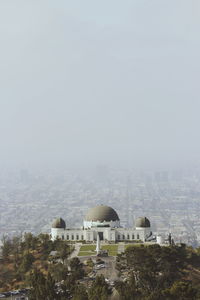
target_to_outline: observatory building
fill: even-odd
[[[86,215],[83,222],[83,226],[77,229],[73,228],[66,228],[65,221],[61,218],[54,220],[51,230],[51,236],[52,240],[59,238],[63,240],[76,241],[82,241],[93,242],[97,240],[97,234],[101,241],[117,242],[120,241],[131,240],[129,241],[139,240],[144,242],[152,235],[150,221],[145,217],[141,217],[137,219],[134,226],[130,228],[124,228],[120,226],[120,220],[117,213],[113,208],[108,206],[101,205],[90,209]]]

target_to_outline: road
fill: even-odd
[[[105,268],[104,268],[97,270],[97,275],[103,274],[105,278],[107,278],[113,281],[119,279],[117,275],[118,273],[118,272],[115,268],[115,266],[116,262],[115,257],[110,256],[108,257],[101,257],[101,258],[105,263]],[[89,256],[88,257],[84,256],[86,257],[79,257],[80,261],[83,262],[87,260],[88,259],[92,258],[93,259],[97,257],[93,257]]]

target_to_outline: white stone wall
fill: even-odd
[[[116,239],[118,241],[129,240],[131,241],[136,240],[140,240],[144,241],[145,239],[145,232],[144,230],[140,230],[140,231],[130,228],[121,228],[116,231],[116,236],[117,234]]]
[[[151,232],[151,228],[148,228],[136,227],[136,229],[138,232],[142,232],[140,231],[144,232],[144,235],[145,239],[149,237]]]
[[[73,241],[80,240],[85,240],[85,236],[83,230],[81,229],[60,229],[52,228],[51,230],[51,234],[52,240],[56,240],[54,239],[59,238],[63,240],[68,240]]]
[[[84,240],[85,238],[84,233],[82,229],[65,229],[64,232],[64,239],[67,240],[73,241]]]
[[[55,228],[51,228],[51,236],[52,240],[56,240],[58,237],[61,238],[62,234],[64,230],[65,229]]]
[[[103,239],[109,241],[116,241],[131,240],[129,241],[136,240],[140,240],[145,241],[146,237],[148,237],[150,233],[150,228],[136,228],[138,229],[130,228],[116,228],[116,229],[108,227],[95,227],[97,228],[85,229],[60,229],[52,228],[51,231],[52,240],[55,240],[57,237],[64,240],[75,241],[84,240],[90,242],[96,241],[97,237],[97,232],[99,232],[103,233]]]

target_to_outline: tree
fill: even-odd
[[[156,244],[146,247],[142,246],[136,247],[128,247],[124,253],[117,257],[117,266],[118,270],[122,271],[127,268],[134,275],[136,290],[142,291],[143,298],[148,299],[159,299],[161,291],[170,288],[175,280],[179,280],[183,275],[183,270],[186,264],[187,260],[187,253],[185,245],[183,244],[179,246],[161,247]]]
[[[35,250],[37,248],[38,244],[38,238],[31,233],[25,233],[24,235],[24,239],[22,243],[22,249],[25,250]]]
[[[11,254],[12,250],[12,245],[11,240],[4,236],[2,240],[3,246],[2,244],[2,248],[1,246],[3,260],[6,261],[9,259],[9,255]]]
[[[50,238],[49,234],[41,234],[43,233],[39,234],[38,238],[40,247],[40,251],[43,255],[44,258],[46,258],[53,249],[53,243]]]
[[[92,259],[90,258],[89,258],[86,263],[87,263],[87,266],[91,268],[95,267],[94,266],[94,263]]]
[[[46,281],[44,276],[43,273],[36,269],[34,269],[30,275],[29,281],[30,287],[31,285],[30,296],[29,294],[30,300],[38,300],[45,299],[46,293],[45,283]]]
[[[163,291],[163,296],[165,296],[165,299],[170,300],[189,300],[187,299],[194,300],[198,298],[196,298],[197,294],[197,289],[192,286],[191,282],[183,281],[177,281],[179,282],[175,282],[170,289]]]
[[[58,254],[58,258],[59,256],[62,261],[64,265],[65,263],[65,262],[68,257],[70,253],[70,247],[68,243],[64,242],[59,245]]]
[[[92,284],[91,287],[88,292],[89,298],[89,300],[107,300],[109,296],[110,296],[112,292],[111,289],[108,284],[107,284],[103,275],[99,275],[101,276],[97,276],[95,280]]]
[[[84,286],[79,284],[80,285],[77,285],[72,299],[75,300],[88,300],[88,295],[85,287]]]
[[[21,237],[13,237],[12,242],[12,249],[13,259],[14,267],[15,271],[17,271],[19,267],[21,260],[20,256],[21,252]]]
[[[48,300],[52,300],[59,299],[58,295],[56,293],[55,282],[49,272],[46,279],[44,275],[41,271],[34,269],[30,276],[29,281],[31,288],[29,296],[30,296],[30,300],[42,300],[40,299]]]
[[[85,274],[83,267],[83,265],[78,258],[79,257],[75,257],[70,260],[69,264],[71,271],[72,275],[76,281],[77,280],[83,278]]]
[[[61,264],[63,263],[59,263],[55,264],[52,264],[49,268],[49,270],[55,280],[58,281],[66,280],[67,277],[69,272],[68,270],[68,266],[66,265]]]
[[[58,298],[56,292],[55,286],[55,282],[50,273],[48,273],[45,285],[46,293],[46,299],[49,300],[56,300],[54,299]]]
[[[138,288],[135,281],[135,277],[133,273],[132,273],[129,278],[126,282],[120,281],[116,281],[115,284],[115,288],[118,292],[121,300],[132,300],[141,299],[141,293]]]
[[[25,254],[24,254],[21,265],[20,264],[19,271],[22,275],[23,274],[30,270],[35,259],[33,255],[31,253],[27,253]]]

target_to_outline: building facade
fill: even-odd
[[[89,210],[83,222],[83,227],[75,229],[76,228],[66,228],[65,222],[61,217],[55,220],[52,225],[51,232],[51,236],[52,240],[59,238],[63,240],[74,241],[78,241],[95,242],[97,239],[97,235],[99,235],[101,241],[109,242],[130,241],[139,241],[139,240],[144,242],[152,235],[150,221],[145,217],[141,217],[137,219],[135,225],[131,228],[124,228],[120,226],[120,220],[117,213],[112,207],[100,205],[93,208]]]

